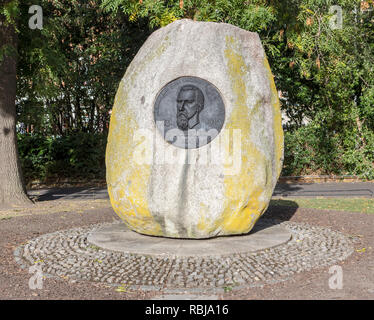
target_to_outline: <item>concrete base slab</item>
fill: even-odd
[[[92,231],[87,238],[88,242],[103,249],[126,253],[159,256],[201,256],[224,255],[245,253],[262,250],[283,244],[287,242],[291,239],[291,233],[285,228],[278,224],[270,225],[259,220],[250,233],[246,235],[220,237],[200,240],[192,239],[177,239],[158,237],[154,237],[140,234],[130,230],[122,223],[117,222],[110,225],[104,226]]]

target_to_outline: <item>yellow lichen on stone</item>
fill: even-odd
[[[148,208],[147,195],[147,185],[150,175],[150,165],[138,165],[132,162],[132,157],[134,145],[133,138],[134,132],[138,128],[128,108],[126,108],[127,98],[123,82],[121,82],[116,95],[111,117],[106,155],[108,191],[111,203],[114,210],[121,219],[131,228],[148,234],[161,235],[161,227],[154,220]],[[117,113],[121,113],[122,117],[127,120],[122,124]],[[123,181],[123,174],[126,173],[126,181]]]
[[[170,38],[166,36],[155,51],[146,57],[143,62],[138,68],[133,68],[134,65],[130,65],[125,76],[129,79],[128,84],[121,81],[116,95],[111,117],[106,155],[107,173],[108,191],[113,209],[120,218],[132,229],[142,233],[153,235],[164,235],[161,226],[156,222],[148,208],[147,189],[151,172],[150,164],[137,165],[132,160],[133,151],[135,147],[133,140],[133,135],[138,126],[134,117],[126,106],[127,100],[127,90],[126,86],[132,85],[134,80],[152,60],[160,56],[167,48],[170,44]],[[124,171],[126,174],[126,181],[121,181]]]
[[[242,130],[242,138],[241,145],[242,151],[241,168],[238,175],[227,175],[224,177],[225,191],[225,209],[222,215],[222,219],[221,228],[225,234],[229,233],[234,234],[249,232],[258,218],[263,212],[267,204],[259,200],[264,189],[256,184],[255,171],[261,170],[265,170],[267,161],[265,157],[256,147],[251,141],[250,134],[251,123],[249,109],[247,105],[248,95],[245,79],[245,75],[249,72],[248,67],[245,63],[244,59],[240,53],[240,43],[232,37],[226,37],[226,47],[225,54],[232,90],[235,100],[233,110],[226,125],[226,129],[229,129],[231,134],[234,128],[238,128]],[[226,159],[230,156],[227,149],[225,155]],[[247,202],[239,199],[247,199]],[[244,196],[250,194],[248,198]],[[255,105],[252,111],[256,109]]]
[[[208,212],[206,205],[202,202],[200,205],[200,210],[199,219],[198,223],[196,227],[198,231],[202,231],[205,234],[214,234],[214,233],[218,228],[221,223],[220,219],[217,221],[214,219],[207,218],[206,213],[207,212]]]
[[[281,115],[280,104],[274,80],[266,55],[264,58],[264,65],[267,71],[268,77],[271,87],[271,103],[273,107],[273,121],[275,148],[276,154],[277,174],[278,178],[282,169],[284,149],[284,135],[282,125],[282,119]]]

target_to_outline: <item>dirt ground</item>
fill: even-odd
[[[28,240],[43,234],[61,230],[103,222],[108,222],[118,219],[107,200],[85,201],[69,201],[65,200],[40,203],[30,209],[16,209],[5,211],[0,211],[0,299],[5,300],[21,299],[32,300],[40,300],[51,299],[56,300],[127,299],[149,299],[162,295],[161,291],[151,292],[136,291],[124,292],[117,292],[115,287],[99,283],[69,280],[61,278],[46,278],[43,283],[43,289],[31,290],[28,284],[31,275],[16,263],[13,253],[15,248]],[[332,275],[326,267],[298,274],[291,279],[281,283],[240,290],[234,290],[218,296],[221,299],[258,299],[262,300],[279,299],[315,300],[324,299],[355,299],[374,300],[374,214],[367,214],[285,207],[270,207],[264,216],[297,222],[304,222],[312,225],[325,226],[356,238],[355,251],[348,259],[339,264],[343,271],[343,289],[329,289],[329,279]]]

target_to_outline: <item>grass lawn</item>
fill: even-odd
[[[277,206],[286,206],[306,208],[320,209],[355,212],[366,213],[374,213],[374,199],[366,198],[321,198],[298,198],[276,199],[271,199],[270,205]]]

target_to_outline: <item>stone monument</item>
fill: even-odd
[[[204,238],[248,233],[267,208],[282,167],[283,155],[283,135],[279,102],[272,74],[258,35],[225,23],[197,22],[185,19],[176,21],[154,32],[146,41],[133,60],[119,85],[112,113],[106,155],[108,189],[113,209],[129,228],[141,234],[178,238]]]

